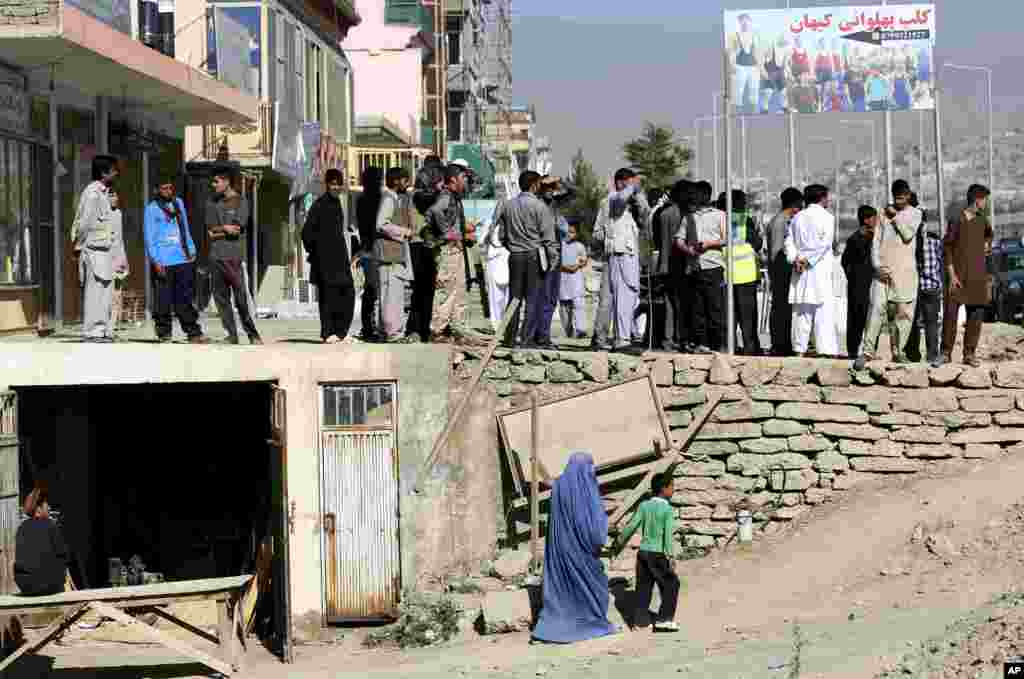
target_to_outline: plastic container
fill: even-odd
[[[752,543],[752,515],[750,511],[742,510],[737,513],[738,539],[739,543],[744,544],[748,544]]]

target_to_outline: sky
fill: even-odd
[[[609,0],[513,0],[513,87],[515,103],[537,108],[537,133],[552,140],[555,172],[567,174],[571,157],[580,147],[599,173],[608,173],[623,164],[621,145],[638,134],[646,120],[672,125],[680,135],[694,135],[694,117],[712,114],[714,92],[722,88],[722,14],[723,10],[785,8],[784,0],[733,0],[636,0],[628,3]],[[950,62],[993,67],[995,127],[1024,124],[1015,112],[1024,104],[1024,88],[1018,75],[1024,68],[1024,43],[1020,29],[1024,22],[1024,3],[1020,0],[936,0],[937,42],[934,63]],[[949,72],[943,114],[953,134],[984,133],[987,129],[985,84],[979,73]],[[760,170],[786,163],[784,123],[779,119],[752,120],[748,127],[751,177]],[[800,117],[799,137],[824,134],[843,136],[844,154],[870,153],[870,127],[857,125],[839,131],[833,114]],[[918,116],[915,112],[894,114],[894,143],[918,139]],[[808,169],[829,165],[834,152],[821,143],[807,149]],[[710,173],[711,128],[702,127],[702,175]],[[872,4],[865,2],[793,0],[792,7],[819,7]],[[932,124],[926,118],[926,147],[931,146]]]

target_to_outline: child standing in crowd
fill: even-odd
[[[563,244],[561,258],[561,272],[559,298],[560,319],[566,337],[579,339],[586,337],[585,324],[584,291],[584,269],[588,261],[585,246],[578,240],[577,225],[570,222],[568,226],[567,241]]]
[[[652,478],[652,497],[641,504],[635,515],[616,542],[616,552],[623,547],[637,530],[641,530],[643,540],[637,555],[636,574],[637,607],[634,620],[637,626],[646,625],[650,614],[649,610],[654,584],[657,583],[661,600],[661,606],[653,625],[655,631],[676,632],[680,629],[674,619],[677,607],[680,582],[673,565],[673,544],[675,512],[669,501],[674,492],[674,482],[671,474],[661,473]]]

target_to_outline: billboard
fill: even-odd
[[[738,114],[783,113],[790,110],[802,113],[926,110],[934,109],[934,85],[933,52],[935,41],[935,6],[931,4],[824,7],[797,9],[730,11],[724,12],[725,46],[731,77],[731,97]]]

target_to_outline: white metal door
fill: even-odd
[[[393,385],[368,385],[364,386],[325,386],[324,404],[347,402],[346,406],[338,406],[337,413],[346,412],[339,418],[325,417],[321,431],[324,564],[327,621],[335,622],[396,618],[401,589],[400,566],[398,469],[394,425]]]

